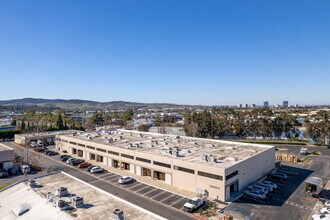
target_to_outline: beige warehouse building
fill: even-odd
[[[66,151],[73,156],[83,158],[89,161],[96,161],[102,163],[106,166],[127,170],[127,176],[130,173],[142,176],[147,176],[157,181],[162,181],[170,185],[201,194],[205,193],[210,197],[225,201],[234,196],[250,184],[265,175],[275,167],[275,147],[262,145],[231,142],[225,141],[178,136],[155,134],[123,130],[103,131],[93,132],[76,132],[69,134],[62,134],[56,135],[56,147],[61,151]]]

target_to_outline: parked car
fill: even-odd
[[[65,156],[67,157],[64,157],[60,160],[64,162],[65,162],[71,158],[70,156]]]
[[[251,185],[253,186],[249,186],[248,189],[253,190],[257,190],[262,192],[266,194],[267,194],[269,190],[265,187],[260,186],[256,185]]]
[[[9,176],[8,172],[4,169],[0,169],[0,178],[6,177]]]
[[[82,162],[84,163],[80,163],[78,166],[78,168],[86,168],[90,166],[92,166],[92,164],[87,162]]]
[[[78,159],[71,163],[72,165],[77,166],[80,164],[85,162],[85,160],[79,159]]]
[[[10,175],[14,175],[18,174],[18,168],[14,166],[15,167],[13,167],[7,170],[9,171],[7,171]]]
[[[65,162],[69,164],[70,164],[76,161],[78,159],[74,158],[70,158]]]
[[[44,154],[49,155],[47,154],[53,151],[49,150],[48,150],[44,152],[46,153]]]
[[[303,155],[307,155],[308,151],[308,148],[306,148],[302,147],[300,150],[300,154]]]
[[[272,186],[273,186],[273,189],[276,189],[277,188],[277,184],[274,183],[270,181],[265,180],[261,182]]]
[[[326,207],[330,207],[330,200],[325,200],[324,204]]]
[[[330,214],[330,207],[323,207],[320,211],[320,213],[325,214]]]
[[[37,145],[37,143],[33,141],[30,143],[31,147],[36,147]]]
[[[60,153],[53,151],[50,152],[46,155],[51,156],[58,155]]]
[[[261,191],[255,190],[245,190],[245,195],[247,195],[247,196],[259,199],[264,199],[262,200],[266,199],[266,194]]]
[[[96,173],[100,173],[104,171],[104,169],[100,167],[93,167],[90,171],[90,172],[95,174]]]
[[[312,217],[313,220],[330,220],[330,215],[328,214],[313,214]]]
[[[126,176],[121,176],[123,177],[119,178],[118,183],[123,184],[129,183],[133,181],[134,179],[132,177]]]
[[[275,172],[269,175],[270,178],[279,180],[284,181],[282,180],[287,180],[287,175],[283,173],[277,172]]]
[[[43,144],[45,145],[43,146],[49,146],[49,144],[46,140]]]
[[[60,158],[61,159],[65,157],[69,157],[69,155],[61,155]]]
[[[255,184],[258,186],[260,186],[266,188],[269,192],[273,191],[273,186],[265,183],[260,182],[260,183]]]

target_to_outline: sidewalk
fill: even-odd
[[[92,161],[87,161],[95,165],[102,167],[112,173],[114,173],[123,176],[130,176],[137,180],[138,181],[151,186],[158,188],[186,197],[190,198],[191,197],[196,195],[196,193],[175,187],[162,182],[163,181],[157,180],[153,180],[149,177],[136,175],[128,171],[117,168],[107,166],[100,162]]]

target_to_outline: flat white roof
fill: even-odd
[[[118,129],[111,131],[103,130],[95,132],[78,132],[74,134],[66,135],[61,135],[73,138],[86,141],[93,143],[98,143],[103,145],[110,150],[115,150],[113,147],[132,150],[138,152],[142,152],[154,155],[159,155],[170,158],[180,159],[180,160],[204,164],[221,167],[228,167],[254,156],[273,147],[274,146],[243,143],[218,140],[197,138],[184,136],[166,135],[143,132],[131,131]]]
[[[61,173],[36,179],[36,182],[42,186],[31,190],[26,184],[26,182],[20,183],[12,187],[0,192],[0,219],[14,220],[15,219],[24,219],[28,220],[33,219],[64,220],[79,219],[85,220],[90,219],[112,219],[114,209],[118,208],[124,211],[125,219],[143,219],[148,220],[163,219],[143,209],[122,201],[118,198],[104,193],[70,177]],[[85,206],[82,208],[78,208],[68,211],[61,211],[46,200],[46,194],[49,192],[54,193],[60,187],[67,187],[68,192],[83,198]],[[30,210],[18,218],[11,210],[22,204],[27,204]],[[66,201],[71,199],[68,197],[61,197]]]

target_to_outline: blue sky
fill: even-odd
[[[47,1],[41,0],[0,0],[0,100],[28,97],[69,99],[73,98],[103,101],[121,100],[143,102],[168,102],[172,103],[218,105],[243,103],[260,104],[267,99],[273,104],[286,100],[293,104],[330,104],[330,2],[326,0],[312,1],[294,0],[219,0],[213,1],[175,0],[119,0],[115,1],[51,0]]]

